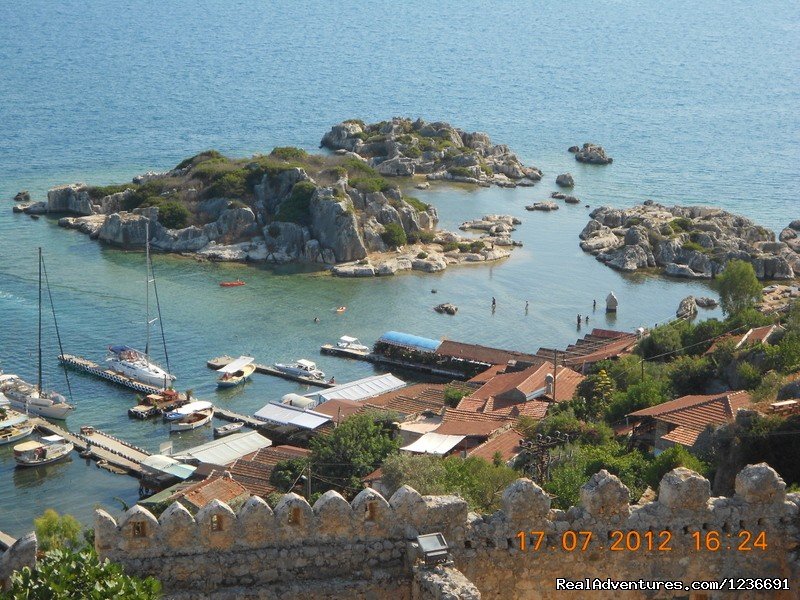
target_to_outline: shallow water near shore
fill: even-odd
[[[250,353],[264,363],[307,357],[340,382],[375,373],[370,364],[317,355],[319,346],[348,333],[369,344],[388,329],[532,351],[541,346],[564,346],[596,326],[631,330],[671,318],[682,296],[714,294],[705,283],[616,273],[579,250],[577,237],[591,209],[568,205],[553,213],[525,212],[524,205],[548,197],[556,174],[569,170],[576,178],[574,193],[586,204],[627,206],[643,200],[718,205],[777,230],[797,217],[798,171],[800,16],[790,2],[764,2],[756,12],[743,2],[678,3],[664,8],[623,1],[564,9],[558,4],[496,3],[480,15],[456,5],[410,2],[389,14],[375,4],[355,2],[345,7],[314,3],[285,12],[272,3],[218,2],[159,9],[149,3],[33,3],[0,7],[0,199],[27,187],[38,198],[52,185],[72,181],[110,184],[149,169],[162,170],[209,146],[238,156],[291,144],[314,150],[326,129],[343,118],[383,119],[398,114],[445,120],[465,129],[485,131],[546,173],[536,188],[475,189],[437,184],[414,195],[437,206],[444,229],[488,213],[514,214],[523,220],[513,236],[525,244],[498,264],[455,267],[437,275],[408,273],[389,278],[346,280],[300,269],[202,263],[176,256],[154,256],[171,364],[180,387],[235,411],[249,413],[291,391],[310,391],[286,381],[256,374],[246,388],[218,393],[204,361],[219,354]],[[0,368],[33,381],[36,370],[36,246],[43,246],[66,352],[101,361],[108,343],[144,344],[144,255],[105,248],[81,234],[59,228],[54,219],[12,215],[7,201],[0,209]],[[130,504],[137,499],[137,480],[109,473],[79,458],[37,470],[16,471],[9,446],[0,447],[0,530],[19,535],[31,529],[31,519],[50,506],[89,522],[95,504],[118,509],[117,497]],[[70,378],[78,408],[66,423],[71,430],[87,423],[155,452],[169,438],[179,450],[211,439],[211,428],[172,436],[160,421],[143,422],[126,417],[134,394],[76,372]],[[579,166],[565,148],[586,141],[602,143],[616,162],[608,167]],[[45,381],[64,392],[51,322],[46,316]],[[603,314],[603,298],[612,289],[620,299],[620,312],[613,318]],[[431,308],[442,301],[460,306],[456,317],[436,314]],[[222,289],[219,281],[240,277],[248,282],[243,288]],[[576,330],[576,314],[590,314],[589,325]],[[355,25],[348,35],[341,22]]]

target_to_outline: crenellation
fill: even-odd
[[[132,573],[159,577],[171,597],[206,597],[220,600],[236,596],[232,590],[265,590],[266,597],[300,598],[296,582],[305,582],[306,589],[326,590],[326,598],[368,597],[372,590],[393,590],[392,595],[409,599],[416,556],[413,543],[419,533],[442,532],[450,546],[455,568],[469,578],[485,599],[560,597],[552,592],[554,577],[596,577],[692,580],[714,577],[755,577],[765,573],[797,578],[800,572],[797,550],[800,545],[800,494],[787,494],[778,475],[755,464],[741,472],[736,496],[729,498],[710,497],[708,481],[688,469],[675,469],[662,478],[658,501],[630,506],[627,488],[614,476],[601,470],[581,490],[582,504],[565,511],[551,508],[549,496],[531,480],[519,479],[502,492],[502,509],[488,516],[468,512],[466,501],[454,496],[424,496],[404,485],[388,501],[373,489],[364,489],[349,504],[336,492],[325,493],[313,506],[296,494],[286,494],[273,510],[260,498],[251,498],[235,514],[225,503],[214,501],[194,517],[180,504],[173,504],[157,520],[140,506],[127,511],[118,524],[106,511],[97,511],[96,546],[99,553],[122,563]],[[748,552],[696,550],[697,540],[713,545],[718,536],[728,546],[741,543],[740,532],[747,529],[751,545],[762,531],[769,547]],[[539,535],[543,535],[539,550],[531,550]],[[520,531],[528,544],[520,548]],[[669,551],[659,551],[658,544],[669,545]],[[373,587],[379,579],[384,587]]]

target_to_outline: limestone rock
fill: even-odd
[[[412,260],[412,269],[430,273],[442,271],[447,268],[447,263],[441,255],[433,254],[424,259],[420,259],[416,258]]]
[[[92,203],[88,191],[88,187],[82,183],[59,186],[48,191],[47,198],[47,211],[53,213],[63,212],[81,215],[89,215],[93,214]]]
[[[711,494],[710,482],[699,474],[684,467],[678,467],[664,475],[660,483],[658,501],[668,507],[675,510],[683,509],[692,510],[699,509],[706,506]]]
[[[579,162],[602,165],[613,163],[613,158],[607,156],[605,151],[602,146],[589,143],[584,143],[582,148],[575,152],[575,159]]]
[[[434,307],[434,311],[441,314],[455,315],[458,311],[458,307],[451,303],[443,303]]]
[[[630,493],[628,488],[614,475],[604,469],[593,475],[587,483],[582,486],[580,491],[581,503],[592,516],[599,517],[607,517],[619,515],[627,515],[629,510]]]
[[[550,201],[543,201],[541,202],[536,202],[532,205],[525,206],[526,210],[533,211],[545,211],[547,212],[557,210],[559,209],[559,205],[554,202]]]
[[[562,187],[574,187],[574,180],[573,176],[569,173],[564,173],[557,176],[556,180],[556,184]]]
[[[770,504],[783,502],[785,498],[786,484],[774,469],[764,462],[753,465],[748,465],[737,474],[735,481],[735,494],[750,504]]]
[[[523,521],[545,517],[551,507],[551,498],[544,490],[531,480],[526,478],[519,478],[504,490],[501,500],[503,513],[512,521]]]
[[[687,296],[680,301],[679,306],[676,312],[676,317],[682,319],[690,319],[696,317],[698,310],[698,306],[694,297],[692,296]]]
[[[98,239],[107,243],[124,248],[140,248],[145,246],[146,240],[146,231],[147,223],[150,222],[150,232],[151,238],[158,237],[160,225],[156,222],[141,214],[125,212],[108,215],[98,232]]]
[[[310,179],[304,170],[300,168],[294,168],[281,171],[276,174],[265,173],[262,178],[260,183],[254,185],[253,190],[257,201],[257,205],[263,210],[270,214],[275,214],[281,202],[289,197],[295,184],[301,181],[309,181]]]
[[[356,216],[353,211],[351,201],[347,199],[337,199],[330,188],[317,188],[312,197],[310,204],[311,224],[310,229],[314,238],[318,240],[322,248],[330,249],[334,254],[336,262],[347,262],[361,259],[367,256],[367,251],[358,229]]]
[[[719,303],[716,299],[708,297],[699,297],[695,299],[695,300],[698,307],[705,308],[713,308],[717,307]]]
[[[17,193],[13,198],[13,202],[18,203],[24,203],[31,202],[31,198],[30,194],[26,189]]]

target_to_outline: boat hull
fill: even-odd
[[[35,467],[54,463],[68,457],[70,453],[74,448],[73,443],[65,444],[63,452],[38,460],[29,460],[23,457],[19,457],[15,456],[16,466],[24,468]]]
[[[174,421],[170,422],[170,432],[193,430],[206,425],[210,423],[213,417],[213,411],[208,411],[202,418],[190,421]]]
[[[23,401],[10,399],[11,406],[17,410],[31,414],[51,419],[60,420],[64,420],[73,409],[75,408],[68,404],[40,405],[30,401]]]
[[[243,428],[243,423],[237,423],[235,427],[226,426],[220,427],[215,428],[213,434],[214,438],[218,438],[223,437],[230,435],[239,431]]]
[[[217,379],[217,388],[232,388],[243,384],[247,382],[255,371],[255,366],[251,364],[252,365],[247,365],[240,371],[236,371],[241,374],[230,376],[226,378],[221,377]]]
[[[158,370],[146,369],[134,363],[122,360],[114,359],[108,359],[106,363],[109,369],[119,374],[129,378],[135,381],[156,387],[167,389],[175,380],[175,376],[167,373],[159,368],[153,367]]]
[[[9,435],[4,435],[0,432],[0,445],[5,445],[14,442],[30,435],[33,431],[33,426],[27,426],[25,427],[19,428],[17,432]]]

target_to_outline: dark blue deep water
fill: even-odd
[[[546,173],[535,189],[473,191],[439,186],[420,196],[437,206],[446,228],[488,212],[512,213],[524,219],[515,236],[526,244],[501,265],[454,268],[440,275],[409,274],[387,279],[344,281],[322,275],[205,264],[174,257],[156,257],[171,358],[181,386],[237,411],[249,412],[297,387],[259,375],[244,391],[218,395],[204,360],[218,354],[252,352],[263,362],[317,356],[317,345],[347,333],[370,343],[386,329],[534,350],[541,345],[564,345],[576,337],[574,318],[614,289],[621,300],[621,312],[613,323],[597,312],[591,325],[631,328],[668,319],[684,294],[712,293],[704,284],[614,273],[580,251],[576,239],[589,210],[569,205],[552,214],[525,213],[523,205],[550,195],[556,174],[570,169],[576,180],[575,193],[588,204],[631,205],[649,197],[659,202],[717,204],[778,230],[800,215],[800,8],[792,1],[560,2],[323,2],[289,3],[205,0],[198,2],[0,1],[0,200],[26,188],[40,199],[51,185],[75,181],[106,183],[126,180],[144,170],[162,170],[211,146],[234,156],[268,151],[278,144],[314,149],[330,125],[353,116],[369,121],[400,115],[447,121],[465,129],[485,131]],[[54,221],[11,215],[9,202],[0,211],[0,368],[33,379],[35,372],[36,246],[44,247],[67,351],[99,359],[107,342],[143,343],[143,256],[104,248],[79,233],[59,229]],[[16,472],[7,446],[0,449],[0,530],[21,535],[47,506],[72,513],[88,523],[95,504],[116,507],[115,497],[135,501],[137,481],[108,473],[78,459],[35,472]],[[125,416],[132,394],[77,375],[72,381],[79,407],[67,426],[90,423],[154,451],[169,436],[161,423],[132,422]],[[586,141],[601,142],[616,161],[601,168],[577,165],[565,148]],[[318,363],[341,381],[373,373],[367,365],[320,357]],[[50,330],[45,365],[47,380],[62,390]],[[207,430],[172,438],[179,449],[211,438]],[[461,307],[455,318],[433,314],[432,304],[452,300]],[[216,282],[236,275],[248,279],[246,288],[221,291]],[[350,308],[341,316],[330,309],[343,303]],[[488,309],[492,295],[499,301],[496,315]]]

